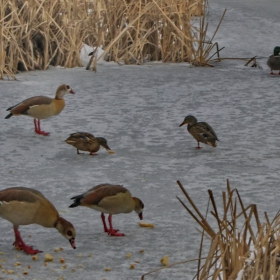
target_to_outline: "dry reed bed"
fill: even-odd
[[[211,190],[208,190],[208,205],[206,214],[202,214],[198,207],[193,201],[188,193],[179,181],[177,182],[188,202],[189,206],[178,197],[177,198],[196,222],[201,229],[201,239],[198,258],[195,260],[182,261],[168,266],[197,261],[197,273],[193,279],[203,280],[208,279],[217,280],[215,279],[231,280],[236,279],[241,280],[265,280],[269,279],[280,280],[280,238],[279,234],[280,216],[280,210],[270,222],[267,213],[265,213],[265,222],[261,223],[259,217],[257,206],[253,204],[245,206],[237,189],[231,189],[229,181],[227,179],[227,192],[222,192],[222,196],[215,196]],[[147,275],[164,268],[159,268],[143,275],[142,280]]]
[[[198,66],[204,65],[208,65],[210,52],[216,45],[213,41],[216,31],[211,39],[207,38],[207,12],[208,0],[108,0],[104,2],[103,0],[96,0],[100,5],[99,37],[97,47],[102,46],[104,50],[103,56],[106,61],[124,62],[127,64],[142,64],[145,60],[169,62],[188,62]],[[193,23],[194,16],[199,16],[199,26],[195,26]],[[94,71],[96,67],[96,57],[92,57]]]
[[[47,69],[49,65],[59,65],[66,67],[83,66],[79,56],[83,42],[95,48],[101,47],[106,51],[103,53],[105,60],[110,61],[140,64],[146,59],[156,61],[161,60],[165,62],[190,62],[196,65],[207,65],[209,54],[215,44],[206,36],[207,28],[206,20],[207,12],[207,0],[74,0],[70,1],[62,0],[0,0],[0,80],[6,75],[15,78],[14,74],[21,70]],[[193,16],[200,16],[200,27],[195,27],[192,23]],[[96,69],[96,57],[93,56],[93,60],[89,63]]]
[[[163,0],[159,1],[153,0],[143,1],[127,1],[111,0],[104,8],[105,14],[103,23],[105,28],[104,33],[104,44],[105,50],[108,45],[110,50],[106,52],[108,61],[112,59],[118,61],[125,60],[128,64],[130,60],[142,63],[146,56],[150,56],[150,60],[159,60],[176,62],[181,61],[187,61],[187,58],[191,58],[194,52],[193,39],[195,39],[193,35],[191,20],[200,8],[200,14],[203,15],[202,6],[202,1],[188,0]]]
[[[47,69],[49,65],[59,65],[67,67],[82,66],[80,58],[80,50],[82,46],[83,40],[87,39],[87,29],[89,22],[83,20],[87,17],[87,13],[89,1],[79,1],[75,0],[69,1],[60,1],[30,0],[26,1],[20,0],[0,0],[0,79],[6,74],[11,76],[19,70]]]

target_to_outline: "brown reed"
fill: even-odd
[[[85,36],[89,22],[83,20],[87,15],[87,10],[89,5],[89,1],[81,1],[73,0],[69,2],[68,1],[20,0],[0,0],[0,80],[5,74],[10,76],[19,71],[33,70],[38,69],[42,70],[47,69],[49,65],[60,65],[66,67],[82,66],[80,58],[80,51],[84,39],[88,41],[91,39]]]
[[[208,56],[216,44],[212,42],[217,30],[210,40],[206,35],[208,26],[206,22],[208,2],[207,0],[130,0],[111,0],[110,5],[104,6],[104,18],[103,22],[104,32],[104,41],[102,45],[104,49],[103,57],[108,61],[113,61],[118,62],[125,61],[126,64],[142,64],[145,60],[169,62],[188,62],[198,66],[208,65]],[[199,27],[194,25],[193,20],[195,16],[200,16],[200,20]],[[115,21],[112,21],[112,15],[115,15]]]
[[[167,267],[173,266],[178,264],[197,261],[197,273],[193,279],[202,280],[211,279],[215,280],[219,279],[228,280],[238,279],[247,280],[264,280],[269,279],[280,280],[280,210],[270,222],[267,213],[265,213],[265,221],[261,224],[256,204],[245,206],[237,189],[231,189],[229,181],[227,179],[227,191],[222,193],[221,198],[208,189],[208,204],[206,216],[202,214],[198,207],[193,201],[186,190],[182,185],[180,181],[177,182],[188,202],[189,207],[181,198],[177,197],[180,202],[187,211],[201,228],[201,241],[199,247],[199,257],[195,260],[188,260],[173,264]],[[155,272],[164,268],[159,268],[147,273],[143,275],[141,279],[144,280],[144,276]],[[211,223],[206,220],[212,217]],[[205,248],[208,253],[204,256]],[[209,247],[208,251],[205,247]]]
[[[100,47],[104,49],[103,57],[108,61],[142,64],[145,60],[169,62],[187,62],[197,65],[208,65],[207,58],[215,44],[207,38],[207,25],[206,21],[208,0],[79,0],[67,1],[63,0],[0,0],[0,79],[7,75],[13,78],[18,71],[27,71],[36,69],[45,70],[50,65],[68,67],[82,66],[80,52],[83,42],[95,49]],[[194,26],[193,17],[200,17],[200,27]],[[93,70],[96,70],[97,57],[93,57],[91,62]]]

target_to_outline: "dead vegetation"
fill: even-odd
[[[168,267],[184,263],[197,262],[197,272],[193,279],[202,280],[208,279],[217,280],[235,279],[242,280],[264,280],[269,279],[280,280],[280,239],[279,235],[280,223],[280,212],[278,212],[272,220],[269,220],[267,213],[264,213],[265,221],[261,224],[256,204],[245,206],[237,189],[231,189],[229,181],[227,181],[227,190],[220,196],[214,195],[212,191],[208,189],[208,202],[207,213],[203,215],[188,193],[179,181],[177,181],[190,206],[188,206],[181,198],[177,197],[180,202],[201,229],[201,239],[198,258],[195,260],[189,260],[169,265]],[[147,275],[164,268],[159,268],[147,273],[142,276],[142,280]]]
[[[93,50],[100,47],[104,49],[103,57],[108,61],[123,62],[127,63],[140,64],[147,60],[169,62],[189,62],[195,65],[207,65],[210,52],[215,45],[212,38],[207,38],[207,0],[79,0],[68,1],[64,0],[31,0],[27,1],[21,0],[0,0],[0,79],[6,76],[15,78],[14,74],[20,71],[39,69],[47,69],[49,65],[68,67],[82,66],[80,52],[83,43],[93,47]],[[93,56],[90,65],[95,71],[97,58]],[[196,26],[192,21],[196,17]]]
[[[18,70],[21,71],[38,69],[42,70],[47,69],[49,65],[61,65],[67,67],[82,66],[80,59],[80,51],[85,33],[86,24],[83,20],[83,10],[79,8],[79,13],[75,15],[75,5],[82,5],[77,1],[71,1],[68,6],[67,1],[54,1],[32,0],[28,1],[18,0],[14,0],[8,1],[4,0],[0,0],[0,39],[0,79],[5,75],[13,76]]]

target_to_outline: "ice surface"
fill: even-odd
[[[279,93],[280,76],[270,76],[266,61],[275,46],[279,44],[279,25],[278,14],[274,13],[279,5],[278,1],[250,1],[245,5],[242,0],[234,1],[210,1],[209,21],[210,31],[215,28],[224,9],[228,9],[216,38],[220,47],[226,47],[220,54],[224,57],[252,57],[257,55],[260,68],[244,67],[244,61],[226,60],[215,64],[213,68],[196,68],[184,63],[180,64],[147,63],[141,66],[121,66],[111,63],[100,63],[96,73],[81,68],[67,69],[51,67],[48,71],[36,71],[17,75],[18,81],[0,81],[1,105],[1,130],[0,141],[2,152],[0,173],[2,180],[1,189],[14,186],[33,187],[43,192],[53,203],[64,217],[75,225],[77,233],[76,250],[54,229],[47,229],[34,225],[19,227],[27,244],[44,251],[35,262],[31,256],[15,250],[12,245],[14,239],[11,223],[1,219],[0,258],[1,276],[8,279],[58,279],[62,276],[66,279],[86,279],[129,280],[140,279],[141,275],[161,266],[160,259],[168,254],[170,263],[198,257],[200,235],[196,230],[197,225],[177,200],[176,194],[185,199],[175,180],[180,180],[202,212],[207,208],[207,189],[212,189],[216,196],[226,188],[226,178],[230,179],[232,188],[237,188],[246,204],[257,203],[260,213],[267,211],[271,218],[279,209],[278,201],[280,152],[279,115],[280,102]],[[144,220],[154,223],[155,229],[139,227],[136,213],[115,215],[113,219],[114,225],[127,235],[123,238],[111,237],[104,234],[99,212],[84,208],[69,208],[71,198],[102,182],[122,184],[145,203]],[[7,108],[26,98],[36,95],[52,96],[60,83],[68,83],[77,93],[73,96],[66,96],[66,106],[61,115],[42,121],[42,129],[52,133],[47,138],[33,133],[33,122],[31,118],[15,117],[5,120]],[[110,147],[116,152],[113,156],[101,149],[98,156],[77,155],[75,149],[64,142],[68,135],[77,131],[86,131],[106,138]],[[202,144],[203,149],[195,150],[196,142],[188,132],[185,126],[178,128],[187,114],[193,114],[201,121],[207,121],[215,130],[220,140],[216,149]],[[145,279],[192,279],[197,263],[180,265],[149,275]],[[50,252],[55,258],[53,262],[44,267],[44,254]],[[59,261],[59,256],[65,258],[66,269]],[[54,247],[63,247],[63,251],[53,252]],[[5,269],[13,269],[15,274],[8,275]],[[22,270],[28,270],[30,274],[23,276]],[[135,264],[135,269],[130,269],[130,264]],[[127,253],[131,253],[131,258],[126,258]],[[18,261],[22,266],[13,266]],[[111,271],[104,271],[109,266]]]

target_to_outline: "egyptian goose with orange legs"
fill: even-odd
[[[70,243],[75,250],[75,230],[73,225],[62,217],[60,217],[58,212],[51,202],[40,192],[34,189],[22,187],[13,187],[15,188],[10,188],[0,191],[0,217],[11,222],[13,224],[15,236],[15,241],[13,245],[29,254],[36,254],[42,251],[34,249],[30,246],[26,245],[22,239],[18,229],[20,225],[38,224],[47,228],[56,228]]]
[[[74,203],[69,206],[71,208],[79,206],[85,206],[101,212],[101,217],[103,224],[105,232],[112,236],[124,236],[124,233],[118,232],[118,229],[114,229],[112,223],[112,214],[129,213],[134,210],[138,215],[141,221],[142,219],[142,213],[144,206],[143,202],[138,198],[132,197],[130,192],[127,189],[120,185],[105,184],[101,184],[92,188],[86,192],[80,195],[72,197],[71,199],[74,199]],[[109,214],[108,219],[109,224],[109,228],[107,227],[104,213]]]
[[[86,151],[90,152],[90,155],[99,155],[95,153],[100,150],[100,146],[101,146],[109,152],[107,153],[114,154],[114,150],[113,152],[109,147],[105,138],[101,137],[96,137],[90,133],[84,132],[76,132],[76,133],[69,134],[71,135],[64,141],[68,144],[74,146],[77,150],[77,154],[80,154],[79,150]]]
[[[35,132],[45,136],[49,135],[49,132],[45,132],[41,130],[40,124],[40,120],[49,118],[53,116],[57,115],[63,110],[65,106],[64,96],[67,92],[73,94],[75,93],[69,85],[63,84],[57,88],[55,98],[51,98],[46,96],[35,96],[27,99],[7,109],[10,113],[4,118],[7,119],[13,116],[18,116],[23,115],[28,116],[34,118],[34,122]]]

